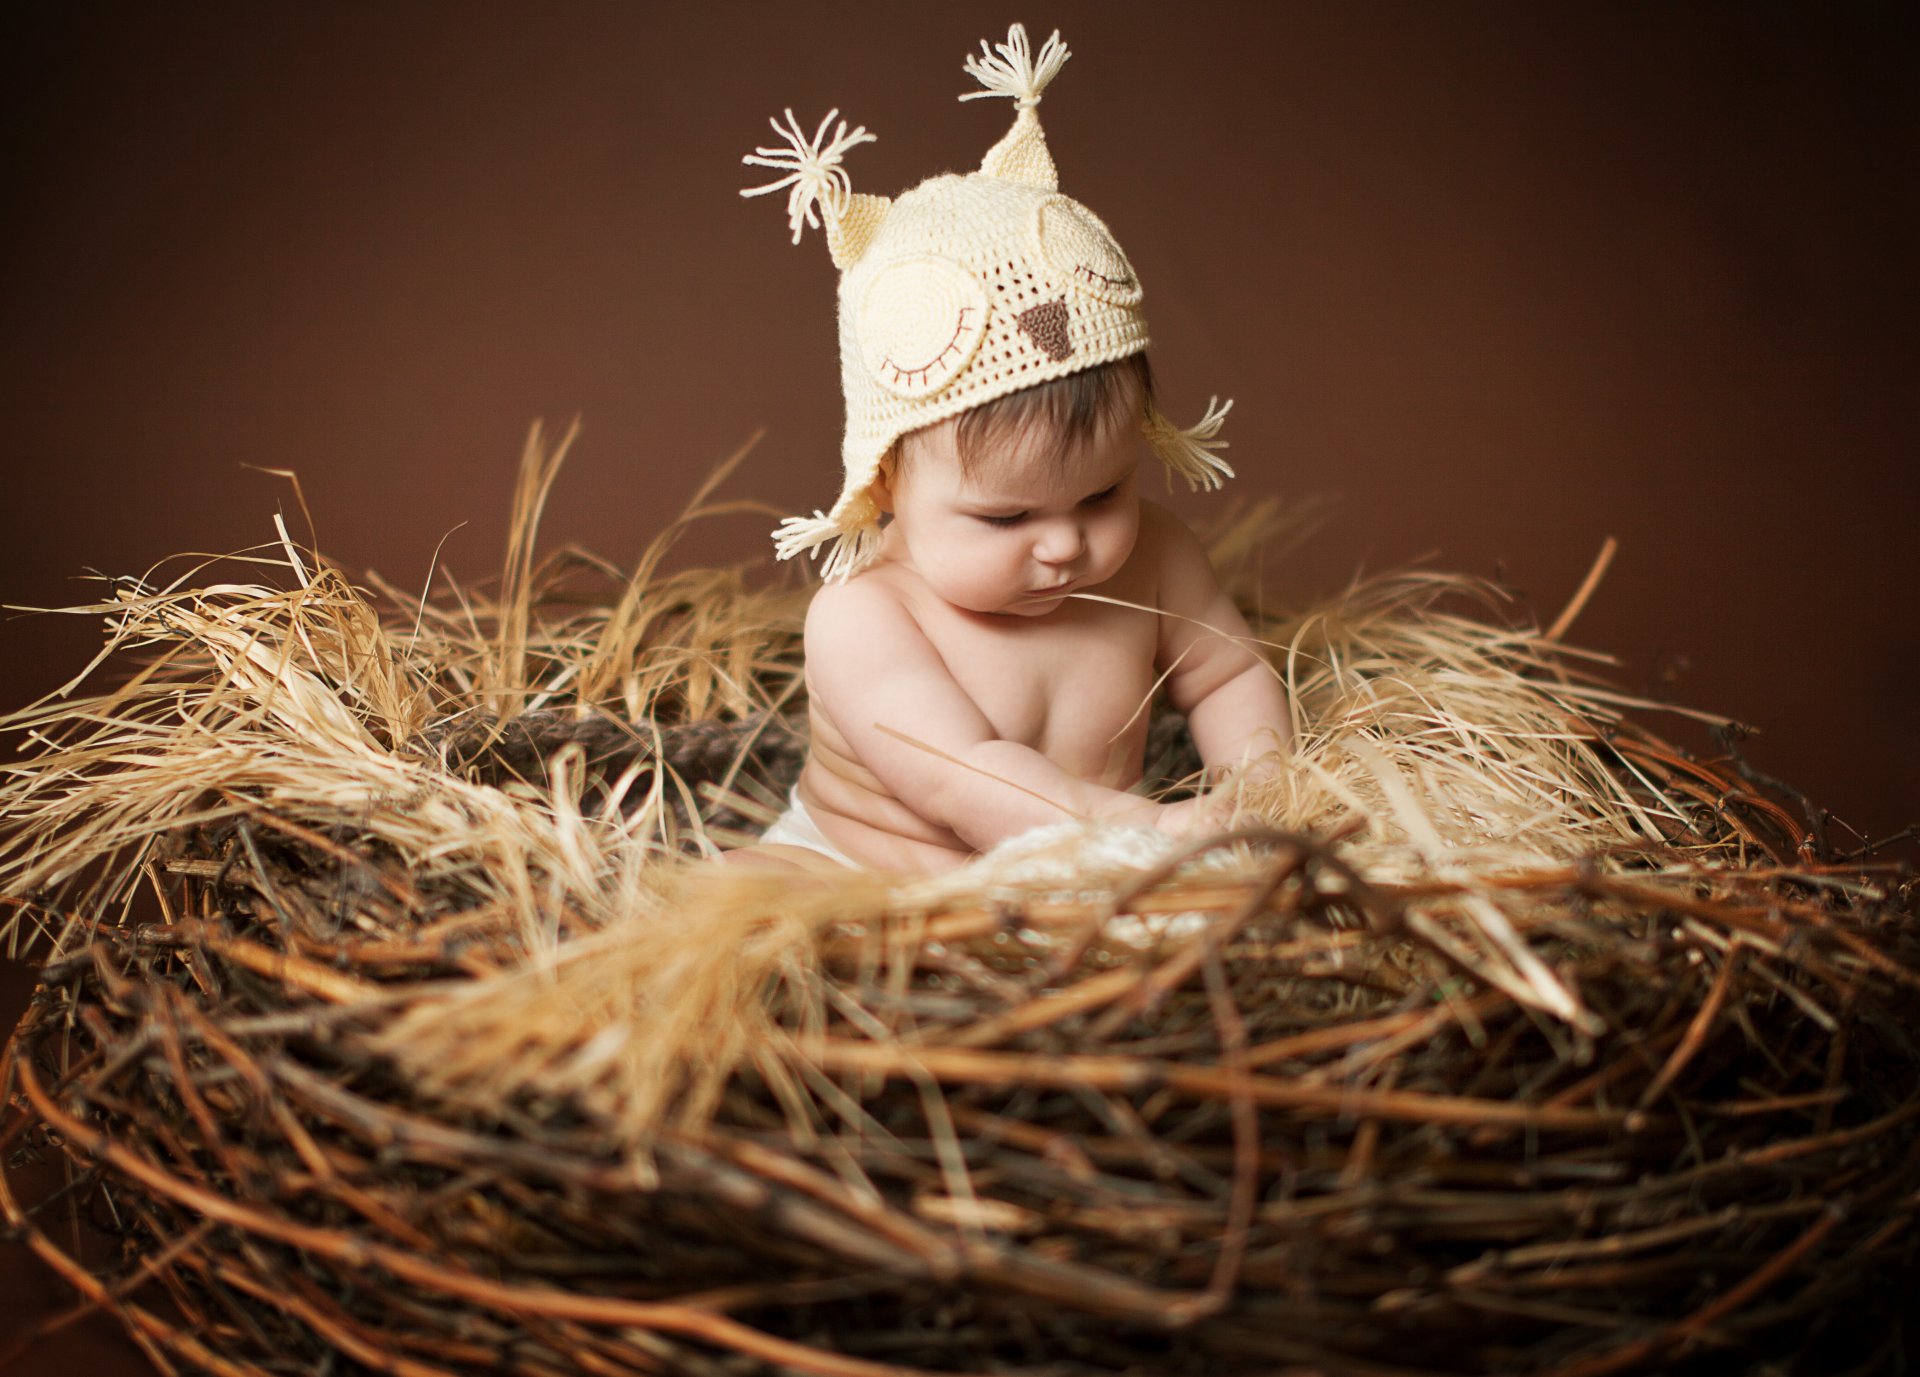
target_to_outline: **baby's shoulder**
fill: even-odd
[[[885,684],[897,681],[903,668],[937,664],[940,657],[928,630],[913,613],[901,589],[880,569],[869,569],[843,581],[826,583],[816,592],[807,611],[803,635],[806,683],[816,702],[833,702],[845,707],[862,700]]]
[[[847,579],[823,584],[812,598],[806,614],[804,634],[809,653],[828,644],[843,644],[850,641],[871,643],[876,631],[900,631],[915,624],[908,602],[897,580],[888,576],[889,571],[877,568],[866,570]]]

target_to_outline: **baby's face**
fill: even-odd
[[[1139,523],[1138,434],[1131,426],[1115,426],[1103,437],[1071,447],[1058,461],[1048,454],[1050,436],[1025,434],[990,458],[972,479],[964,473],[955,444],[956,422],[951,420],[909,436],[909,450],[891,481],[877,485],[876,495],[893,515],[892,534],[903,556],[942,600],[972,612],[1039,618],[1060,608],[1069,593],[1090,590],[1118,573],[1133,550]]]

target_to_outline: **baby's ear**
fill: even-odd
[[[890,449],[882,458],[877,474],[867,488],[868,495],[881,513],[892,516],[894,509],[893,481],[897,457],[897,449]]]

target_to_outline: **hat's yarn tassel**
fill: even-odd
[[[967,57],[962,68],[985,88],[959,96],[962,101],[992,97],[1011,97],[1020,110],[1032,109],[1040,103],[1042,93],[1071,55],[1056,30],[1042,47],[1037,59],[1032,54],[1024,25],[1016,23],[1010,27],[1007,42],[990,46],[986,39],[981,42],[981,55]]]
[[[785,560],[803,552],[818,559],[824,546],[827,551],[820,570],[824,582],[835,582],[858,572],[879,555],[883,533],[877,521],[870,520],[851,528],[842,525],[831,516],[816,510],[812,517],[788,517],[773,532],[777,559]]]
[[[740,191],[743,197],[752,197],[790,188],[787,207],[794,243],[799,243],[804,226],[821,227],[816,207],[824,207],[829,216],[839,215],[851,193],[850,182],[840,163],[846,151],[861,143],[878,141],[861,126],[850,128],[842,119],[829,138],[828,131],[838,115],[837,109],[829,111],[812,138],[808,139],[789,108],[785,113],[787,127],[770,118],[770,124],[786,147],[760,147],[742,159],[744,164],[774,169],[786,174],[773,182]]]
[[[1150,407],[1142,427],[1152,447],[1172,472],[1182,475],[1193,489],[1216,489],[1235,473],[1226,461],[1213,452],[1227,447],[1229,442],[1215,438],[1233,404],[1231,398],[1224,403],[1212,396],[1207,411],[1199,423],[1184,430],[1176,427],[1156,410]]]

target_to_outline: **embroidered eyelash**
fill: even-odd
[[[930,360],[924,365],[910,369],[902,368],[889,355],[882,360],[882,366],[893,371],[895,386],[906,386],[909,379],[917,378],[922,384],[931,372],[942,364],[950,355],[959,351],[961,340],[967,329],[967,315],[972,307],[960,307],[954,332],[948,343]]]
[[[1132,286],[1134,280],[1131,275],[1119,277],[1111,277],[1101,273],[1085,264],[1075,264],[1074,272],[1090,283],[1115,288]]]

